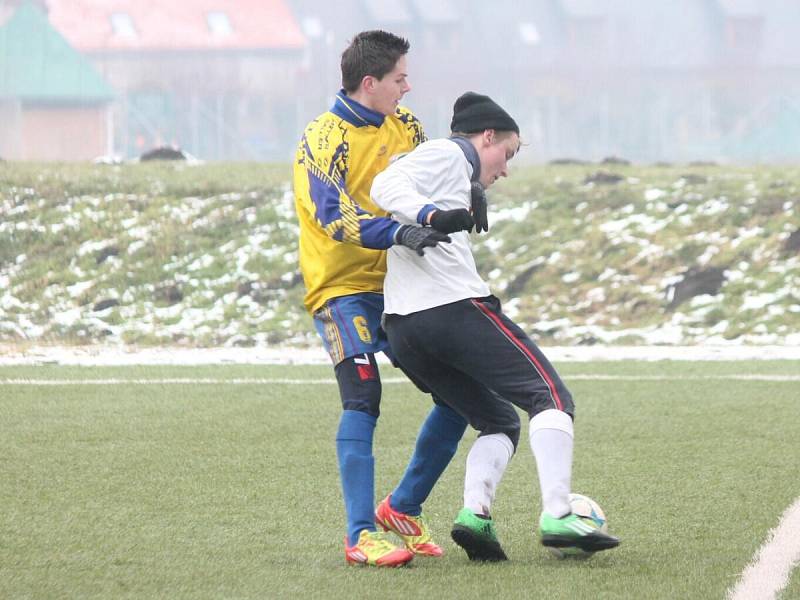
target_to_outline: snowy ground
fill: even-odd
[[[88,346],[72,347],[50,346],[22,347],[0,345],[0,365],[28,365],[47,364],[70,365],[196,365],[219,364],[325,364],[330,361],[322,348],[228,348],[196,349],[160,347],[156,348],[138,348],[114,346]],[[553,361],[642,360],[646,361],[669,360],[758,360],[773,359],[800,360],[800,346],[705,346],[608,346],[542,347],[545,354]]]

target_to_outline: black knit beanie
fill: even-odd
[[[511,116],[488,96],[470,92],[466,92],[457,99],[454,105],[453,117],[451,123],[451,131],[455,132],[470,133],[480,132],[487,129],[494,129],[500,131],[513,131],[519,134],[519,127]]]

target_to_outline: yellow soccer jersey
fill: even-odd
[[[361,292],[382,292],[386,268],[386,248],[391,247],[398,224],[370,201],[370,190],[374,177],[387,167],[392,157],[410,151],[426,139],[421,124],[410,111],[400,106],[392,116],[385,116],[360,105],[340,90],[333,107],[308,125],[299,144],[295,158],[293,179],[296,210],[300,227],[299,261],[306,288],[305,307],[312,314],[331,298]]]

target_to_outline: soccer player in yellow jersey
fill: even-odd
[[[405,514],[402,539],[406,548],[397,547],[376,530],[374,512],[374,479],[373,434],[379,414],[381,384],[375,357],[376,352],[391,353],[381,323],[387,248],[398,243],[422,255],[425,249],[450,240],[448,235],[426,225],[435,206],[424,207],[417,216],[418,225],[401,225],[369,200],[373,178],[388,165],[392,158],[410,151],[426,139],[420,121],[398,102],[411,88],[407,79],[408,41],[385,31],[366,31],[355,36],[341,58],[342,86],[332,108],[308,124],[298,146],[293,168],[295,203],[300,227],[299,258],[306,289],[305,304],[333,361],[343,409],[335,440],[347,522],[345,553],[347,563],[392,566],[406,564],[415,554],[441,556],[441,548],[434,544],[421,516],[421,505],[454,454],[467,422],[444,403],[437,402],[421,429],[411,462],[398,488],[381,504]]]

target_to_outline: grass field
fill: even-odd
[[[333,440],[340,409],[330,369],[325,366],[111,367],[0,367],[0,598],[489,598],[561,598],[722,599],[784,511],[800,493],[800,380],[800,365],[791,361],[753,362],[564,363],[557,365],[577,400],[574,489],[596,498],[607,511],[612,531],[623,539],[622,547],[581,562],[555,560],[538,545],[533,530],[539,507],[534,461],[524,440],[501,485],[493,512],[510,561],[502,564],[472,565],[449,538],[449,526],[460,506],[465,454],[475,433],[469,432],[457,456],[426,505],[426,514],[447,554],[441,559],[416,559],[408,569],[390,570],[347,568],[343,559],[343,518]],[[385,367],[383,414],[376,434],[377,496],[388,493],[401,474],[429,401]],[[800,598],[800,572],[796,568],[781,598]],[[776,376],[745,380],[742,375]]]

